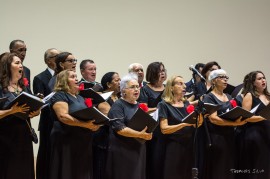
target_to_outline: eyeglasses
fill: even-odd
[[[132,89],[130,90],[140,89],[139,85],[133,85],[129,87],[126,87],[126,89]]]
[[[222,76],[217,76],[217,78],[221,79],[225,80],[224,79],[228,80],[230,78],[228,76],[224,75]]]
[[[67,59],[69,60],[65,60],[65,62],[73,63],[77,63],[77,59]]]

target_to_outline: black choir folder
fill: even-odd
[[[203,103],[203,104],[202,108],[204,108],[204,111],[202,111],[206,114],[209,114],[210,115],[220,109],[221,105],[219,105],[208,103]],[[183,123],[196,124],[196,119],[198,115],[198,113],[194,111],[188,115],[183,119],[182,120]],[[201,109],[197,110],[199,111],[203,109]]]
[[[0,102],[4,102],[7,101],[7,97],[2,97],[4,98],[0,98]]]
[[[31,94],[24,92],[22,92],[6,107],[6,109],[10,109],[15,103],[18,103],[18,105],[22,105],[25,104],[30,107],[30,110],[28,112],[24,113],[18,113],[12,114],[22,119],[27,119],[29,115],[30,112],[35,111],[39,109],[44,105],[45,105],[45,101],[42,99]]]
[[[242,119],[240,120],[243,120],[251,117],[255,114],[242,108],[238,106],[237,106],[227,112],[223,113],[224,114],[219,115],[219,117],[227,120],[234,121],[240,117],[242,116]]]
[[[85,98],[92,98],[94,104],[98,104],[104,102],[112,95],[113,91],[105,93],[100,94],[96,92],[91,88],[89,88],[87,89],[81,90],[79,94],[80,95]]]
[[[266,105],[266,106],[262,103],[261,103],[257,106],[257,110],[259,110],[254,113],[257,115],[259,115],[266,119],[270,119],[270,104]]]
[[[85,108],[71,113],[70,115],[82,121],[86,121],[93,120],[94,118],[95,122],[93,123],[98,124],[105,124],[112,120],[115,120],[109,118],[101,112],[95,107],[91,107],[89,108]]]
[[[140,108],[138,108],[134,115],[132,117],[129,121],[127,125],[127,127],[131,128],[132,129],[138,131],[142,131],[147,125],[147,133],[152,133],[157,126],[158,126],[158,122],[157,118],[153,117],[147,113],[145,112]],[[146,140],[139,138],[137,138],[135,139],[141,143],[144,143],[145,141]]]

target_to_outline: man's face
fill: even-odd
[[[25,44],[21,42],[16,42],[14,47],[10,51],[16,54],[17,54],[17,55],[21,60],[23,62],[25,58],[27,49]]]
[[[55,60],[57,56],[59,53],[59,51],[55,49],[54,49],[50,51],[48,57],[47,61],[47,65],[52,69],[55,69],[56,67],[56,65]]]
[[[135,72],[138,76],[138,80],[139,84],[142,83],[142,82],[144,78],[144,72],[142,66],[138,65],[139,66],[134,66],[133,68],[133,72]]]
[[[96,78],[96,65],[95,63],[91,63],[87,62],[87,64],[86,64],[84,69],[82,71],[81,69],[81,74],[85,80],[89,81],[90,82],[95,82]]]

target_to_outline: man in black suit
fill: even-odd
[[[17,55],[21,60],[23,64],[26,54],[27,48],[24,42],[25,41],[20,40],[16,39],[18,40],[14,40],[10,43],[9,48],[10,52],[13,53],[17,54]],[[23,68],[24,76],[28,79],[29,85],[29,89],[31,89],[30,86],[30,69],[25,66],[23,66]]]
[[[36,174],[36,178],[39,179],[44,179],[48,178],[49,156],[49,143],[50,133],[52,128],[53,122],[50,116],[50,111],[49,107],[44,107],[41,112],[39,124],[40,138],[39,148],[37,157]],[[33,84],[33,88],[34,94],[38,94],[45,97],[49,94],[50,94],[50,90],[48,86],[48,84],[50,80],[54,74],[55,65],[55,61],[56,57],[59,53],[58,49],[52,48],[46,51],[44,55],[44,60],[47,65],[47,69],[36,76],[34,77]]]

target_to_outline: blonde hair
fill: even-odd
[[[182,78],[184,77],[180,76],[175,75],[175,76],[170,77],[167,81],[164,91],[162,95],[163,100],[168,103],[171,104],[173,104],[174,100],[174,95],[172,91],[172,88],[175,84],[175,79],[178,78]],[[186,101],[186,97],[185,99],[183,96],[182,101]]]
[[[64,70],[62,71],[58,74],[57,74],[56,78],[56,82],[54,87],[54,91],[56,92],[58,91],[62,91],[66,92],[70,91],[70,88],[68,84],[69,73],[74,70],[68,69],[68,70]]]

